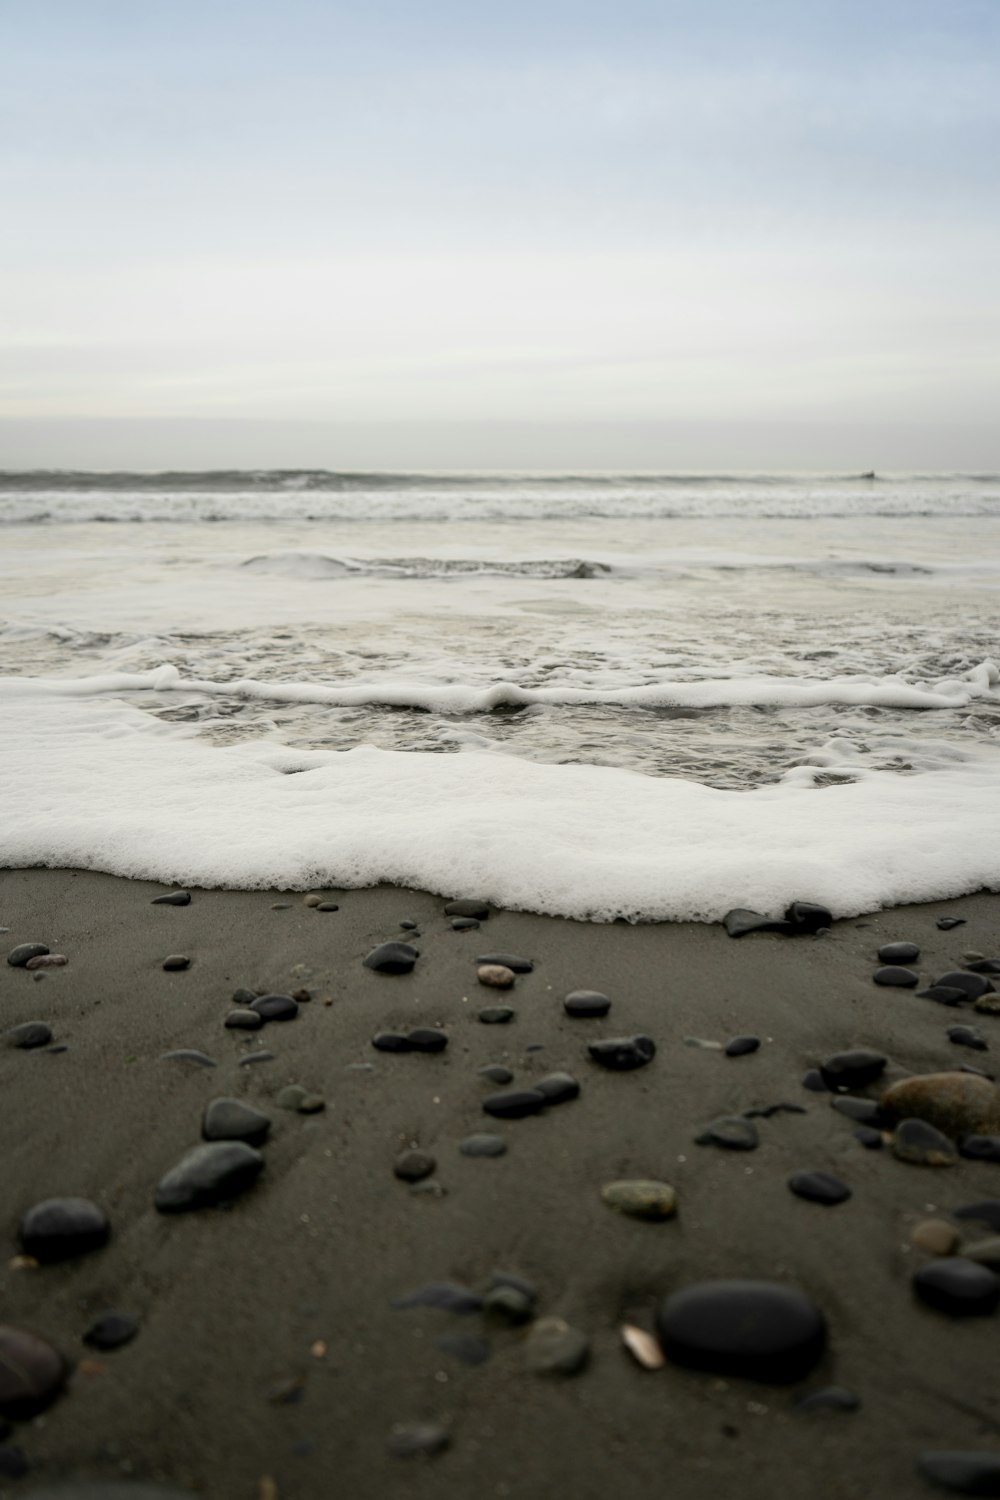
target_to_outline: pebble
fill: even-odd
[[[944,1219],[929,1219],[916,1224],[911,1232],[911,1241],[917,1248],[935,1256],[952,1256],[961,1242],[960,1232]]]
[[[248,1007],[253,1001],[257,999],[259,994],[264,992],[251,989],[244,987],[240,987],[233,992],[232,999],[233,1003],[242,1007]]]
[[[189,905],[191,901],[190,893],[185,890],[175,890],[152,899],[150,904],[167,905],[180,907]]]
[[[30,960],[36,957],[47,956],[50,951],[47,945],[38,943],[25,943],[17,946],[9,953],[7,961],[10,966],[17,967],[25,967]]]
[[[874,1082],[883,1073],[888,1061],[884,1055],[871,1050],[859,1049],[835,1054],[820,1064],[821,1075],[830,1091],[837,1088],[863,1088]]]
[[[492,1346],[489,1340],[481,1335],[454,1330],[444,1333],[435,1339],[435,1347],[471,1366],[477,1366],[486,1362],[492,1354]]]
[[[993,958],[971,958],[964,966],[969,971],[980,974],[1000,975],[1000,960]]]
[[[1000,1091],[985,1078],[963,1072],[953,1071],[918,1076],[902,1080],[890,1086],[881,1097],[880,1108],[889,1121],[907,1118],[923,1119],[954,1139],[970,1133],[991,1134],[1000,1132]]]
[[[816,903],[798,901],[790,904],[784,914],[784,920],[792,924],[795,934],[809,935],[831,927],[833,922],[832,912],[826,906]]]
[[[889,965],[905,965],[917,961],[920,956],[920,950],[918,946],[909,942],[895,942],[881,946],[878,951],[878,958],[881,963]]]
[[[919,982],[919,975],[905,967],[891,965],[877,969],[873,975],[873,981],[876,985],[895,987],[915,987]]]
[[[529,973],[533,971],[534,965],[532,960],[515,955],[500,953],[483,955],[477,958],[476,963],[481,966],[498,965],[509,969],[516,973]]]
[[[488,1096],[483,1102],[482,1109],[492,1116],[503,1118],[520,1118],[537,1113],[545,1107],[548,1101],[544,1093],[537,1089],[509,1090]]]
[[[291,909],[291,903],[272,903],[270,909],[274,911],[281,911]]]
[[[876,1101],[845,1095],[839,1095],[830,1100],[831,1107],[838,1112],[860,1123],[871,1124],[880,1119],[881,1115],[880,1106]]]
[[[683,1041],[684,1045],[690,1047],[704,1050],[723,1051],[723,1044],[713,1039],[709,1039],[692,1036],[684,1036]]]
[[[936,925],[940,930],[946,931],[951,930],[960,925],[965,925],[967,919],[956,917],[943,917],[937,920]]]
[[[567,994],[563,1002],[564,1011],[569,1015],[576,1018],[599,1018],[607,1015],[611,1007],[611,999],[601,992],[578,990]]]
[[[970,1450],[927,1450],[917,1456],[917,1467],[924,1476],[941,1488],[957,1494],[985,1497],[1000,1497],[1000,1454],[995,1452]]]
[[[393,1456],[402,1458],[415,1457],[430,1457],[445,1450],[449,1446],[450,1438],[446,1429],[432,1424],[419,1423],[399,1424],[393,1427],[387,1443],[388,1452]]]
[[[24,967],[30,971],[62,967],[68,965],[68,959],[65,955],[49,953],[44,955],[39,955],[28,960]]]
[[[302,1114],[313,1114],[325,1111],[326,1102],[324,1097],[315,1093],[309,1092],[300,1101],[297,1107],[298,1112]]]
[[[809,1069],[803,1077],[802,1082],[802,1086],[814,1092],[828,1092],[827,1086],[822,1076],[821,1072],[817,1069]]]
[[[821,1312],[803,1293],[783,1284],[749,1280],[720,1280],[693,1284],[667,1297],[657,1310],[657,1329],[666,1357],[676,1363],[709,1370],[719,1375],[732,1375],[779,1383],[797,1380],[807,1375],[822,1355],[826,1341],[826,1326]]]
[[[468,917],[455,917],[450,920],[450,925],[452,930],[459,931],[478,929],[481,925],[479,919]]]
[[[547,1105],[555,1105],[575,1099],[580,1095],[580,1083],[567,1072],[554,1072],[536,1080],[531,1087],[545,1095]]]
[[[760,1038],[751,1035],[734,1037],[726,1043],[724,1050],[725,1056],[734,1057],[752,1054],[760,1048],[761,1044]]]
[[[1000,1233],[1000,1200],[992,1199],[965,1205],[952,1211],[952,1217],[964,1220],[970,1219],[985,1224],[996,1233]]]
[[[828,1206],[834,1206],[847,1200],[852,1196],[850,1188],[840,1179],[833,1174],[822,1170],[804,1170],[792,1174],[788,1179],[787,1185],[793,1194],[809,1201]]]
[[[969,1025],[957,1025],[948,1028],[946,1033],[949,1039],[953,1044],[967,1047],[974,1050],[983,1051],[989,1050],[987,1040],[977,1028]]]
[[[479,1312],[484,1304],[480,1294],[458,1283],[442,1282],[428,1284],[393,1300],[390,1305],[393,1310],[408,1310],[418,1307],[432,1307],[458,1314],[469,1314]]]
[[[168,956],[163,962],[161,967],[165,971],[183,971],[190,967],[191,961],[190,957],[178,954],[174,954]]]
[[[465,898],[447,903],[444,909],[444,915],[451,917],[467,917],[482,920],[488,919],[490,915],[490,907],[485,901]]]
[[[277,1107],[293,1111],[298,1111],[303,1100],[308,1097],[308,1091],[303,1085],[293,1084],[282,1088],[275,1097],[275,1103]]]
[[[166,1060],[192,1063],[198,1066],[206,1068],[213,1068],[217,1066],[216,1061],[206,1054],[196,1049],[175,1049],[161,1055],[160,1060]]]
[[[861,1406],[861,1399],[857,1394],[844,1387],[836,1386],[827,1386],[809,1393],[793,1402],[792,1410],[800,1413],[821,1410],[835,1411],[849,1413],[857,1411]]]
[[[609,1070],[616,1071],[632,1071],[647,1065],[655,1056],[656,1046],[653,1040],[642,1034],[630,1037],[607,1039],[588,1044],[588,1053],[595,1063]]]
[[[525,1356],[528,1369],[535,1373],[546,1375],[571,1375],[581,1371],[589,1358],[590,1344],[587,1336],[558,1317],[547,1317],[534,1321],[525,1343]]]
[[[996,1015],[1000,1014],[1000,994],[994,993],[989,993],[976,998],[974,1005],[975,1011],[982,1014]]]
[[[140,1323],[130,1316],[112,1311],[104,1314],[97,1318],[83,1335],[83,1344],[105,1351],[109,1351],[123,1346],[136,1337],[140,1330]]]
[[[399,922],[400,930],[411,931],[416,931],[418,924],[414,921],[409,919],[405,919]]]
[[[651,1221],[660,1221],[671,1217],[676,1213],[677,1196],[673,1187],[663,1182],[648,1180],[623,1180],[606,1184],[601,1190],[601,1198],[608,1207],[628,1216]]]
[[[934,1309],[956,1316],[980,1316],[992,1313],[1000,1300],[1000,1279],[984,1265],[958,1255],[929,1262],[915,1272],[913,1278],[913,1288],[919,1298]]]
[[[381,944],[369,952],[362,962],[365,967],[378,973],[391,974],[402,974],[410,972],[413,968],[419,955],[417,950],[407,943],[395,941]]]
[[[262,1049],[251,1053],[241,1058],[238,1065],[244,1067],[274,1060],[276,1055],[267,1050]]]
[[[856,1128],[854,1136],[866,1150],[881,1149],[884,1143],[882,1133],[873,1127],[863,1125]]]
[[[49,1404],[60,1391],[69,1372],[67,1363],[59,1352],[37,1334],[8,1325],[0,1325],[0,1414],[17,1419],[32,1416]]]
[[[508,1149],[506,1141],[501,1137],[485,1133],[477,1133],[464,1138],[459,1144],[459,1150],[461,1154],[471,1157],[499,1157],[505,1154]]]
[[[963,1253],[967,1259],[996,1268],[1000,1268],[1000,1235],[997,1235],[966,1244],[963,1248]]]
[[[74,1257],[103,1247],[110,1237],[110,1224],[104,1211],[91,1201],[82,1198],[69,1197],[45,1200],[32,1207],[21,1220],[19,1235],[24,1253],[43,1263],[51,1263]]]
[[[270,1118],[261,1111],[239,1100],[231,1098],[220,1098],[210,1102],[205,1109],[202,1125],[202,1137],[207,1141],[244,1141],[251,1145],[258,1145],[268,1136],[271,1124]]]
[[[744,1116],[719,1116],[704,1126],[694,1138],[697,1144],[710,1144],[733,1150],[748,1151],[756,1149],[759,1143],[759,1134],[755,1125]]]
[[[224,1021],[224,1026],[228,1029],[251,1030],[259,1029],[264,1023],[264,1017],[258,1012],[248,1008],[237,1008],[227,1014]]]
[[[960,1156],[970,1159],[1000,1163],[1000,1135],[990,1135],[972,1134],[964,1138],[959,1145]]]
[[[332,901],[325,900],[318,903],[314,909],[318,912],[329,913],[339,911],[339,904]]]
[[[934,985],[918,992],[918,998],[924,998],[949,1007],[953,1007],[967,1002],[969,998],[964,989],[938,985]]]
[[[503,965],[489,964],[479,966],[477,970],[477,977],[480,983],[486,986],[500,988],[509,988],[514,985],[516,978],[514,971]]]
[[[893,1154],[897,1159],[908,1163],[938,1167],[955,1165],[958,1161],[958,1151],[953,1141],[933,1126],[919,1118],[901,1120],[897,1125],[892,1140]]]
[[[264,1158],[258,1151],[243,1142],[232,1141],[204,1144],[192,1149],[161,1179],[154,1196],[155,1207],[161,1212],[177,1212],[197,1209],[233,1198],[252,1186],[264,1165]]]
[[[297,1017],[299,1012],[299,1005],[290,995],[268,994],[256,998],[249,1007],[258,1014],[266,1021],[288,1021]]]
[[[303,904],[308,907],[313,908],[317,907],[324,898],[317,893],[308,893],[303,898]]]
[[[964,991],[968,999],[975,1000],[984,994],[992,992],[994,987],[988,978],[981,974],[970,972],[966,970],[956,970],[947,973],[934,981],[934,987],[951,988],[956,988]]]
[[[22,1050],[31,1050],[50,1044],[53,1038],[53,1034],[50,1027],[44,1022],[23,1022],[7,1031],[7,1042],[11,1047]]]
[[[437,1028],[419,1027],[411,1030],[408,1034],[407,1038],[410,1050],[431,1053],[435,1053],[445,1050],[448,1044],[448,1035],[442,1030]]]
[[[739,937],[751,932],[760,931],[772,931],[791,935],[795,929],[791,922],[778,919],[772,919],[750,909],[736,908],[726,913],[723,919],[723,924],[730,937]]]
[[[429,1176],[435,1171],[437,1164],[433,1154],[417,1149],[410,1149],[397,1156],[393,1165],[393,1173],[398,1179],[408,1182],[418,1182]]]
[[[478,1013],[478,1020],[484,1024],[505,1024],[511,1021],[517,1013],[511,1006],[491,1006],[482,1008]]]
[[[486,1065],[479,1070],[479,1075],[488,1081],[500,1085],[506,1085],[513,1081],[514,1074],[511,1069],[503,1065]]]

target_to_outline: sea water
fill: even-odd
[[[1000,475],[346,475],[312,472],[0,475],[0,864],[69,866],[192,884],[305,888],[391,881],[563,915],[604,919],[716,918],[734,904],[773,911],[792,898],[826,901],[839,915],[1000,884]]]

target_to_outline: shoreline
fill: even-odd
[[[150,905],[165,886],[73,870],[0,871],[2,952],[35,941],[67,956],[67,967],[31,972],[2,965],[3,1026],[46,1020],[62,1054],[0,1049],[7,1127],[3,1321],[38,1331],[78,1365],[64,1396],[11,1437],[32,1466],[18,1493],[60,1478],[168,1480],[212,1500],[327,1500],[333,1486],[347,1493],[459,1500],[475,1492],[542,1500],[561,1488],[577,1497],[726,1497],[852,1500],[859,1494],[928,1495],[914,1462],[923,1448],[1000,1449],[994,1318],[952,1319],[918,1304],[908,1283],[924,1256],[908,1240],[916,1222],[1000,1194],[998,1166],[968,1159],[944,1170],[907,1165],[854,1139],[854,1124],[800,1081],[824,1056],[858,1046],[887,1054],[886,1080],[992,1060],[947,1041],[948,1023],[974,1020],[997,1050],[1000,1022],[872,984],[876,948],[890,940],[918,942],[924,982],[958,966],[966,949],[996,956],[1000,896],[985,893],[842,920],[826,938],[728,937],[721,926],[692,923],[595,924],[496,909],[477,931],[453,931],[437,896],[386,886],[329,893],[340,910],[320,913],[295,893],[192,889],[188,907]],[[800,1287],[820,1305],[830,1328],[830,1348],[810,1377],[786,1389],[680,1369],[642,1370],[620,1346],[620,1322],[649,1326],[658,1299],[691,1281],[758,1276]],[[261,1180],[229,1209],[158,1215],[152,1194],[161,1176],[198,1141],[204,1104],[224,1095],[263,1109],[273,1120]],[[525,1366],[525,1334],[431,1308],[393,1311],[391,1301],[424,1284],[448,1281],[482,1289],[497,1269],[526,1278],[539,1293],[539,1313],[562,1317],[590,1339],[590,1362],[578,1376],[546,1380]],[[94,1199],[112,1220],[108,1247],[59,1265],[19,1269],[16,1224],[31,1203],[62,1194]],[[495,1120],[482,1113],[485,1065],[509,1066],[517,1088],[560,1069],[580,1080],[581,1098],[529,1119]],[[678,1191],[677,1218],[655,1225],[613,1214],[600,1200],[601,1185],[623,1178],[661,1178]],[[246,1034],[222,1026],[235,988],[312,992],[295,1020]],[[758,1120],[760,1145],[752,1154],[693,1144],[705,1121],[785,1102],[806,1109]],[[634,1074],[605,1073],[586,1056],[590,1040],[640,1033],[657,1041],[655,1061]],[[442,1424],[451,1446],[435,1458],[400,1461],[385,1446],[397,1421]],[[109,1308],[136,1316],[141,1332],[125,1348],[97,1356],[80,1342],[87,1325]],[[361,960],[378,942],[408,938],[400,922],[417,922],[419,961],[408,975],[372,974]],[[785,1179],[807,1167],[837,1173],[854,1196],[832,1209],[792,1197]],[[375,1052],[374,1032],[441,1025],[450,1043],[440,1056]],[[477,983],[476,956],[519,953],[536,965],[502,993]],[[833,1384],[859,1395],[859,1411],[794,1412],[794,1397]],[[414,1144],[437,1158],[430,1188],[395,1179],[393,1159]],[[561,999],[574,989],[603,990],[613,1003],[606,1021],[568,1018]],[[275,1106],[275,1094],[295,1082],[325,1097],[325,1111],[307,1116]],[[436,1340],[457,1332],[488,1337],[491,1357],[474,1367]],[[463,1157],[458,1140],[484,1130],[504,1137],[509,1151],[493,1160]],[[748,1057],[684,1043],[751,1033],[763,1044]],[[503,1002],[517,1011],[509,1025],[481,1025],[478,1009]],[[217,1067],[163,1058],[174,1049],[201,1050]],[[192,959],[184,972],[161,969],[169,953]],[[264,1048],[274,1060],[241,1067],[242,1056]],[[967,919],[948,933],[934,924],[948,913]]]

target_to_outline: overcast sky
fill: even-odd
[[[343,467],[492,465],[725,466],[1000,467],[1000,170],[1000,2],[984,0],[415,0],[0,0],[0,465],[328,464]]]

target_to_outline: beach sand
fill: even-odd
[[[599,926],[498,910],[476,931],[453,931],[440,897],[389,887],[329,894],[340,910],[318,913],[298,893],[194,891],[187,907],[150,905],[165,887],[82,872],[27,870],[0,874],[2,949],[39,941],[70,961],[43,974],[1,966],[3,1027],[43,1019],[66,1052],[0,1050],[4,1152],[3,1322],[37,1330],[77,1364],[64,1395],[11,1437],[32,1466],[27,1479],[0,1482],[4,1496],[62,1477],[167,1479],[211,1500],[575,1496],[834,1500],[928,1494],[914,1461],[923,1448],[1000,1450],[996,1316],[954,1319],[917,1302],[909,1278],[928,1257],[909,1243],[915,1223],[1000,1194],[1000,1166],[966,1160],[950,1168],[913,1167],[857,1142],[853,1123],[800,1081],[831,1052],[871,1046],[890,1058],[884,1081],[992,1059],[949,1043],[945,1026],[971,1020],[1000,1042],[1000,1023],[871,983],[879,944],[914,940],[926,981],[958,965],[965,950],[998,951],[998,898],[984,894],[838,922],[829,937],[728,936],[719,925]],[[658,1299],[684,1284],[716,1277],[777,1279],[807,1291],[829,1321],[829,1353],[808,1378],[788,1387],[636,1363],[619,1342],[623,1320],[650,1327]],[[231,1207],[165,1216],[152,1207],[156,1182],[199,1138],[204,1105],[220,1095],[245,1099],[273,1117],[261,1179]],[[539,1314],[561,1316],[591,1339],[590,1363],[574,1377],[541,1376],[526,1366],[526,1331],[432,1308],[392,1310],[391,1301],[429,1282],[453,1281],[483,1291],[496,1270],[518,1274],[537,1288]],[[63,1194],[94,1199],[112,1220],[108,1247],[56,1266],[19,1265],[18,1220],[34,1202]],[[562,1068],[581,1081],[581,1097],[527,1119],[493,1120],[482,1112],[485,1064],[509,1065],[517,1087]],[[615,1214],[600,1201],[601,1185],[619,1178],[659,1178],[678,1190],[677,1218],[650,1224]],[[295,1020],[245,1034],[222,1026],[235,988],[312,993]],[[760,1148],[749,1153],[693,1144],[706,1120],[784,1101],[806,1109],[759,1119]],[[588,1041],[643,1032],[657,1041],[656,1059],[636,1073],[605,1072],[587,1058]],[[375,1031],[423,1024],[445,1027],[450,1045],[441,1055],[378,1053],[370,1044]],[[410,975],[373,974],[361,959],[414,920],[420,959]],[[433,1458],[398,1459],[386,1447],[395,1423],[443,1425],[451,1445]],[[805,1167],[835,1172],[852,1190],[850,1201],[828,1208],[791,1195],[787,1175]],[[80,1341],[95,1317],[110,1308],[136,1316],[141,1332],[126,1347],[99,1354]],[[493,952],[524,954],[536,967],[502,995],[477,983],[475,958]],[[431,1189],[395,1179],[393,1159],[414,1143],[437,1158]],[[859,1411],[794,1411],[797,1396],[833,1383],[859,1395]],[[605,991],[613,1005],[606,1020],[568,1018],[561,1000],[577,988]],[[488,1336],[492,1357],[474,1368],[435,1342],[453,1332]],[[275,1107],[274,1094],[294,1082],[324,1095],[326,1111],[308,1116]],[[478,1130],[503,1135],[510,1148],[500,1159],[465,1158],[457,1142]],[[738,1058],[684,1041],[760,1036],[759,1051]],[[510,1002],[517,1017],[506,1027],[479,1023],[481,1006]],[[202,1049],[217,1067],[162,1058],[179,1048]],[[162,971],[168,954],[189,956],[186,972]],[[240,1058],[264,1047],[275,1060],[241,1067]],[[951,932],[935,926],[945,913],[967,919]],[[965,1222],[967,1241],[990,1230]]]

